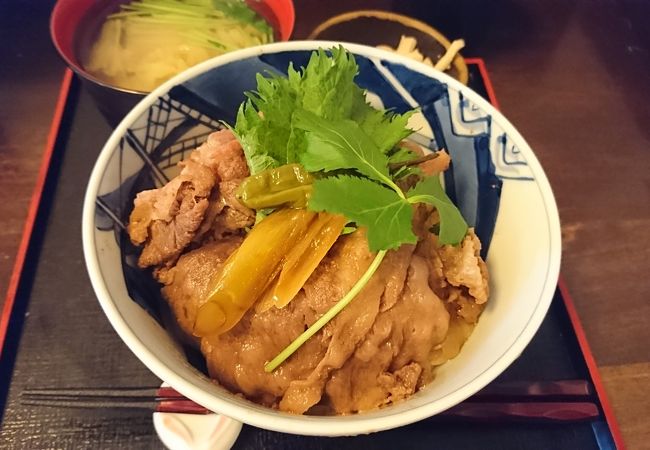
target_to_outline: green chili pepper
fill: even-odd
[[[296,208],[305,208],[312,190],[313,177],[300,164],[290,164],[272,169],[268,169],[245,179],[237,190],[237,198],[246,206],[253,209],[270,208],[285,206]]]

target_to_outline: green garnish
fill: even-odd
[[[439,228],[440,231],[438,240],[441,245],[450,244],[454,245],[460,243],[466,234],[468,226],[457,207],[451,201],[443,189],[438,177],[424,177],[415,187],[408,191],[407,196],[407,200],[411,203],[421,202],[430,204],[436,208],[440,217]]]
[[[215,27],[230,26],[224,19],[246,26],[250,26],[259,33],[258,40],[262,43],[271,42],[273,38],[273,28],[242,0],[139,0],[120,5],[120,11],[108,16],[108,19],[123,19],[132,23],[143,23],[175,26],[182,30],[186,38],[209,47],[214,47],[226,50],[233,50],[237,48],[215,39],[216,33]]]
[[[330,172],[343,169],[351,169],[400,193],[400,190],[390,177],[388,167],[388,157],[380,151],[370,136],[364,132],[360,125],[352,120],[327,120],[305,110],[299,110],[294,113],[295,126],[307,132],[304,150],[298,159],[309,172]]]
[[[241,104],[234,129],[243,147],[252,175],[266,169],[300,161],[299,156],[305,149],[305,131],[296,127],[296,110],[303,110],[328,120],[353,120],[372,139],[382,152],[386,153],[412,132],[405,127],[412,112],[401,115],[375,109],[366,102],[364,91],[353,82],[359,69],[352,55],[340,47],[331,50],[331,57],[323,50],[313,52],[306,68],[301,73],[289,65],[287,77],[277,75],[257,76],[257,91],[247,93],[248,100]]]
[[[412,111],[402,115],[374,109],[365,101],[365,92],[353,82],[359,69],[352,55],[341,47],[331,50],[331,57],[323,49],[313,53],[306,68],[301,73],[290,66],[287,77],[272,75],[266,78],[258,74],[258,91],[247,95],[248,99],[240,108],[234,130],[241,142],[252,173],[286,164],[299,163],[316,178],[308,205],[308,209],[343,215],[358,226],[366,226],[369,249],[377,253],[371,265],[351,290],[332,308],[264,367],[267,372],[272,371],[339,313],[364,287],[376,271],[388,250],[418,242],[412,230],[413,204],[427,203],[437,208],[440,217],[439,244],[458,244],[467,233],[467,224],[444,191],[438,177],[423,177],[419,183],[407,192],[403,192],[396,181],[406,176],[419,173],[417,166],[402,164],[417,159],[418,155],[406,148],[395,147],[413,132],[406,126]]]
[[[358,225],[367,227],[367,235],[368,243],[370,251],[386,250],[396,248],[405,243],[416,243],[417,239],[411,228],[413,214],[411,204],[391,190],[373,181],[360,177],[342,175],[335,177],[328,177],[315,181],[311,198],[308,207],[312,210],[341,214]]]

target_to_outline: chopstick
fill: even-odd
[[[497,382],[490,384],[470,398],[469,400],[522,399],[543,399],[548,400],[571,399],[583,399],[590,398],[594,393],[593,389],[590,383],[584,380],[562,380],[558,381],[519,381]]]
[[[139,409],[161,412],[196,414],[207,414],[212,412],[202,406],[188,399],[170,387],[152,388],[132,388],[123,387],[119,388],[43,389],[32,389],[24,390],[21,394],[21,404],[35,406],[48,406],[64,408],[116,408]]]
[[[448,419],[446,418],[463,419],[478,421],[503,421],[508,420],[517,421],[571,422],[590,420],[599,417],[600,413],[598,406],[591,402],[521,402],[491,403],[481,403],[463,402],[431,418]]]
[[[211,411],[188,399],[180,400],[145,401],[112,399],[75,399],[75,400],[55,398],[39,398],[35,396],[21,398],[21,403],[30,406],[46,406],[60,408],[80,408],[103,409],[136,409],[157,412],[192,414],[201,415],[210,414]]]
[[[583,380],[564,380],[545,382],[500,382],[492,384],[466,401],[438,415],[431,419],[460,419],[481,421],[532,420],[561,422],[587,420],[598,417],[600,413],[598,406],[591,401],[593,390],[590,384]],[[27,389],[21,393],[21,403],[25,405],[65,408],[116,408],[139,409],[160,412],[195,414],[207,414],[211,412],[169,387],[123,388],[43,389]]]

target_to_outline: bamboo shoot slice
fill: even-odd
[[[316,218],[316,213],[301,209],[283,209],[272,214],[253,228],[237,251],[230,256],[213,279],[207,301],[199,309],[194,327],[194,334],[199,337],[215,334],[221,334],[231,329],[266,290],[276,274],[281,263],[294,246],[303,238],[311,222]]]
[[[276,273],[276,276],[271,283],[264,293],[255,306],[257,313],[263,313],[267,311],[275,305],[274,296],[274,292],[277,286],[279,278]]]
[[[304,240],[309,245],[297,247],[289,254],[280,274],[274,293],[275,306],[281,308],[287,305],[296,295],[309,278],[338,238],[347,221],[344,216],[325,213],[320,213]],[[308,235],[312,239],[307,239]]]

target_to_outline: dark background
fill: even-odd
[[[560,210],[564,241],[562,273],[573,295],[629,448],[650,448],[650,352],[646,349],[650,338],[647,321],[650,311],[650,121],[650,2],[640,0],[538,1],[532,0],[346,1],[296,0],[297,21],[294,38],[304,38],[319,22],[335,13],[362,8],[390,9],[422,18],[451,38],[462,37],[469,43],[463,55],[485,58],[502,110],[529,141],[549,176]],[[0,291],[6,291],[64,67],[49,40],[48,21],[53,0],[5,0],[0,3]],[[87,152],[98,153],[100,148],[88,147]],[[78,189],[84,190],[85,180],[80,180]]]

